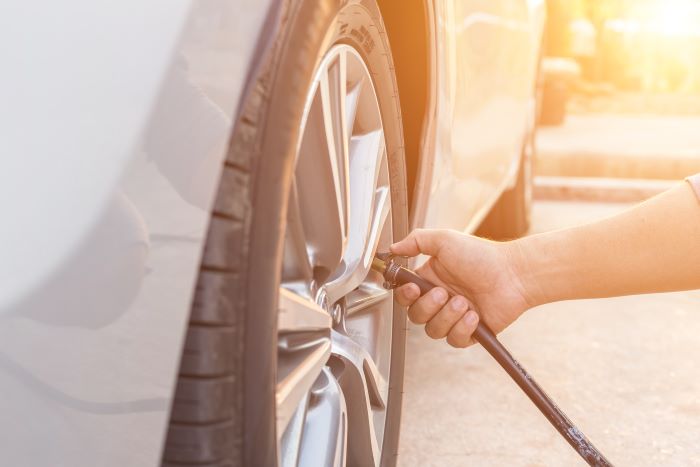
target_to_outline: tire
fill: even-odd
[[[532,202],[533,179],[532,172],[532,163],[534,148],[534,134],[529,134],[523,146],[517,177],[514,187],[504,192],[476,231],[476,235],[500,241],[518,238],[526,234],[530,226],[530,218]]]
[[[280,289],[286,265],[289,211],[297,173],[297,151],[304,136],[300,124],[307,116],[310,89],[326,54],[342,46],[357,51],[370,74],[381,118],[388,178],[391,211],[389,229],[394,239],[404,237],[408,227],[404,154],[399,101],[389,46],[379,11],[374,1],[294,0],[284,3],[274,40],[265,54],[235,126],[215,202],[188,325],[163,456],[163,465],[250,466],[286,465],[290,452],[278,453],[283,434],[277,432],[281,358],[279,346],[288,342],[278,329],[280,297],[289,297],[289,291]],[[405,310],[391,301],[391,359],[381,457],[374,462],[394,466],[398,448],[405,342]],[[307,396],[306,408],[324,378],[337,378],[344,390],[352,387],[342,367],[348,363],[331,351],[330,356]],[[324,465],[346,461],[350,465],[366,465],[361,442],[354,439],[352,430],[344,432],[341,456],[313,464]],[[335,340],[344,330],[333,317],[333,328],[293,333],[301,338],[311,335],[335,349]],[[319,454],[300,448],[292,455],[296,463],[303,456]],[[356,411],[348,409],[346,428],[357,422]],[[314,274],[324,268],[314,267]],[[319,201],[328,194],[320,193]]]

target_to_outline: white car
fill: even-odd
[[[398,450],[405,337],[405,313],[369,266],[372,257],[415,227],[443,227],[504,237],[520,235],[527,227],[536,90],[544,13],[542,0],[219,0],[85,1],[40,2],[4,0],[0,24],[2,50],[0,207],[5,220],[0,231],[0,397],[2,466],[267,466],[394,465]]]

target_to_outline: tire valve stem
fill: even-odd
[[[396,281],[396,275],[399,270],[400,265],[397,262],[393,261],[393,256],[387,253],[377,253],[377,255],[373,258],[371,268],[381,274],[385,280],[383,284],[384,288],[388,289],[392,289],[400,285]]]
[[[502,344],[498,340],[495,334],[481,319],[472,336],[492,356],[536,406],[560,434],[590,466],[603,467],[613,466],[605,457],[568,418]],[[416,284],[423,295],[436,286],[406,267],[401,266],[394,256],[388,253],[378,253],[373,259],[371,268],[384,276],[384,287],[390,289],[410,282]]]

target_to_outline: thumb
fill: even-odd
[[[390,249],[391,253],[402,256],[415,256],[421,253],[432,256],[436,256],[444,244],[448,233],[446,230],[428,229],[415,229],[406,237],[402,240],[391,245]]]

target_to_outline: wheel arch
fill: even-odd
[[[407,185],[409,205],[409,215],[412,217],[416,187],[421,163],[424,134],[430,116],[431,92],[433,76],[433,30],[432,23],[433,13],[431,0],[404,0],[400,2],[389,0],[377,0],[389,39],[398,87],[403,127],[406,163]]]

